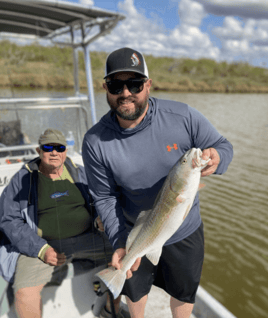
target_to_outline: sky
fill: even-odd
[[[217,61],[238,62],[246,62],[255,66],[268,67],[268,0],[262,0],[144,0],[68,0],[70,1],[114,11],[124,14],[126,18],[107,36],[99,39],[91,44],[91,50],[110,52],[120,47],[127,46],[138,50],[145,54],[151,54],[155,56],[185,57],[194,59],[205,58],[213,59]]]
[[[252,65],[268,68],[268,0],[56,0],[79,3],[89,7],[96,7],[106,10],[114,11],[125,15],[126,19],[118,23],[109,35],[100,38],[90,45],[90,51],[104,51],[108,53],[118,48],[127,46],[140,51],[144,54],[150,54],[156,56],[165,56],[179,58],[189,58],[193,59],[206,58],[218,61],[237,62],[246,62]]]

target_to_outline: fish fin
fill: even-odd
[[[199,190],[203,189],[206,185],[204,183],[200,183],[199,186],[198,190]]]
[[[141,211],[137,219],[133,228],[129,234],[126,245],[126,251],[127,253],[129,249],[135,239],[140,231],[148,216],[151,210],[147,210],[149,211]]]
[[[191,208],[191,204],[189,204],[183,218],[184,221],[187,216]]]
[[[162,253],[162,248],[157,250],[156,250],[152,252],[146,254],[146,256],[150,261],[153,265],[157,265],[159,261],[159,259]]]
[[[182,203],[186,200],[183,196],[182,194],[181,194],[177,196],[176,199],[177,202]]]
[[[145,211],[141,211],[138,216],[135,223],[134,227],[141,225],[139,224],[144,224],[147,218],[151,211],[152,210],[147,210]]]
[[[113,267],[109,267],[97,273],[96,276],[100,278],[102,280],[112,293],[114,297],[114,299],[118,298],[121,292],[126,279],[126,275],[123,271],[119,270],[117,270]]]

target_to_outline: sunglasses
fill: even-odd
[[[125,85],[126,85],[130,93],[135,94],[139,93],[143,90],[144,84],[147,80],[147,79],[132,78],[124,81],[117,79],[116,79],[109,81],[106,82],[107,87],[109,92],[114,95],[120,94],[123,92],[124,86]]]
[[[44,152],[52,152],[53,150],[57,150],[56,151],[61,153],[65,151],[66,150],[66,146],[62,145],[48,145],[44,144],[46,145],[41,145],[40,149],[41,148]]]

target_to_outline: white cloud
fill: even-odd
[[[267,58],[268,42],[268,0],[194,0],[202,5],[206,13],[225,17],[223,25],[215,28],[210,31],[221,41],[221,58],[230,61],[237,57],[241,58],[249,62],[257,58]]]
[[[182,0],[178,9],[181,20],[181,24],[169,32],[164,28],[162,24],[158,24],[155,19],[148,19],[141,13],[137,11],[133,0],[124,0],[118,4],[118,10],[127,16],[126,20],[122,21],[108,36],[102,38],[91,44],[91,50],[102,50],[108,52],[124,46],[128,46],[138,50],[145,54],[151,54],[157,56],[166,56],[198,58],[203,57],[213,58],[217,59],[220,52],[218,48],[214,46],[210,40],[208,35],[204,33],[198,28],[204,16],[204,12],[201,5],[193,1],[186,0]]]
[[[248,53],[249,49],[249,46],[248,41],[244,40],[240,41],[234,40],[228,40],[224,42],[223,47],[224,51],[226,51],[230,53],[232,53],[233,56],[236,55],[247,53]]]
[[[78,2],[81,4],[88,6],[93,6],[94,5],[94,1],[92,0],[79,0]]]
[[[202,5],[194,1],[188,0],[181,0],[179,4],[179,13],[180,19],[182,24],[189,24],[193,26],[194,25],[198,27],[200,26],[202,20],[205,16],[205,14],[206,14]]]
[[[201,32],[200,29],[194,26],[182,25],[172,31],[169,37],[173,44],[174,50],[177,51],[179,56],[184,56],[192,58],[196,58],[205,57],[210,58],[217,59],[220,52],[218,48],[213,46],[210,40],[208,35]]]
[[[136,9],[134,5],[134,0],[126,0],[123,2],[119,2],[118,7],[119,9],[123,11],[128,15],[134,17],[136,16],[137,18],[139,15],[139,14]]]
[[[251,19],[247,20],[246,22],[240,21],[233,17],[226,17],[224,20],[223,26],[221,27],[216,27],[213,31],[213,32],[218,38],[225,39],[232,39],[247,38],[251,39],[254,34],[254,29],[256,25],[256,21]]]

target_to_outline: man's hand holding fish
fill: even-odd
[[[220,157],[216,149],[214,148],[207,148],[209,149],[204,149],[202,155],[202,159],[207,160],[208,158],[211,159],[208,163],[207,165],[203,170],[202,168],[201,177],[203,177],[208,176],[212,174],[216,171],[218,166],[220,162]]]
[[[108,264],[119,270],[122,268],[122,260],[126,254],[126,248],[118,248],[114,253],[111,261],[112,262]],[[127,270],[126,275],[126,279],[128,279],[132,277],[133,276],[132,272],[137,271],[139,267],[141,262],[141,257],[137,258],[135,262],[129,270]]]

